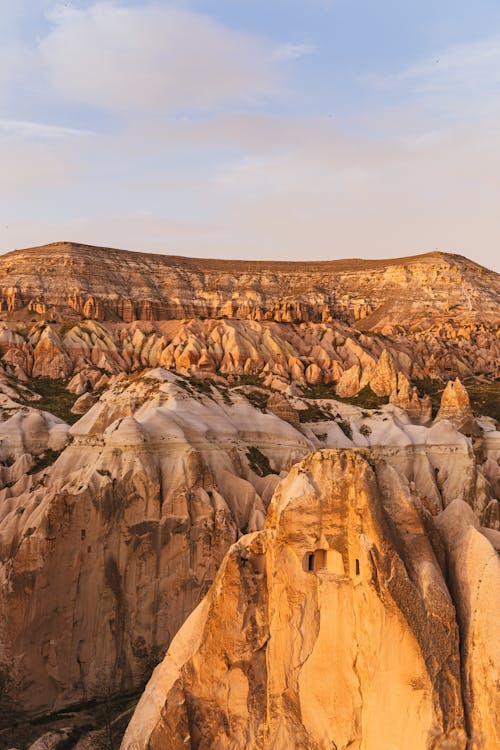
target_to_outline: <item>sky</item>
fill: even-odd
[[[356,257],[395,257],[436,250],[459,253],[500,272],[500,3],[496,0],[269,0],[88,1],[0,0],[0,252],[62,240],[147,251],[207,257],[299,260]]]

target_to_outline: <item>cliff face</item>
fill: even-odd
[[[387,261],[366,261],[354,260],[300,263],[219,261],[139,253],[67,243],[56,244],[12,252],[0,257],[0,311],[10,315],[22,311],[33,315],[82,318],[123,321],[198,318],[231,318],[293,322],[326,321],[338,318],[348,321],[364,320],[367,327],[400,324],[406,326],[429,317],[444,320],[449,316],[487,320],[498,310],[500,287],[497,275],[458,256],[435,253]]]
[[[43,749],[64,741],[66,750],[102,750],[120,742],[104,707],[142,688],[175,636],[171,652],[145,691],[124,747],[263,748],[455,749],[488,750],[499,722],[496,694],[480,685],[498,678],[498,615],[489,593],[495,588],[500,511],[500,435],[492,406],[500,364],[498,277],[460,257],[434,253],[390,262],[346,261],[306,264],[203,261],[62,244],[11,253],[0,258],[0,645],[0,750],[29,747],[16,733],[26,726]],[[89,707],[97,705],[105,712],[85,738]],[[80,706],[73,728],[53,717]],[[52,730],[41,738],[40,716]],[[445,389],[435,421],[435,397]]]
[[[159,366],[180,371],[250,375],[258,373],[313,386],[335,382],[339,396],[352,396],[368,384],[377,395],[388,396],[396,390],[398,372],[410,379],[499,376],[500,349],[498,323],[500,284],[498,275],[457,256],[436,253],[388,261],[337,261],[317,263],[278,263],[205,260],[146,254],[64,243],[14,252],[0,258],[0,363],[7,374],[19,378],[40,377],[67,378],[89,367],[112,374]]]
[[[457,498],[467,504],[480,524],[500,529],[496,488],[499,482],[500,439],[491,422],[482,422],[486,434],[479,461],[467,439],[443,419],[428,427],[417,425],[399,409],[389,405],[375,413],[335,402],[321,401],[321,421],[308,421],[309,412],[316,417],[317,402],[277,392],[263,401],[264,389],[206,381],[193,384],[161,368],[137,375],[116,377],[93,407],[71,427],[34,407],[21,407],[12,400],[3,402],[0,426],[0,643],[1,702],[0,727],[18,718],[55,711],[69,705],[120,695],[140,688],[182,624],[207,591],[228,548],[241,534],[263,529],[272,492],[297,460],[323,446],[369,450],[415,489],[425,517],[434,517]],[[391,483],[384,493],[386,509],[394,487]],[[390,475],[377,473],[379,485]],[[344,493],[347,477],[337,492]]]
[[[318,749],[355,747],[367,750],[447,748],[465,748],[468,731],[476,747],[492,748],[498,744],[497,648],[499,629],[489,615],[497,594],[484,590],[484,610],[475,612],[474,627],[494,637],[461,654],[455,607],[443,574],[441,542],[428,515],[398,473],[372,455],[325,451],[311,455],[291,470],[271,501],[266,529],[241,539],[229,552],[208,595],[179,632],[162,664],[157,668],[137,708],[124,739],[121,749],[275,747]],[[470,673],[474,661],[497,665],[480,688],[482,704],[494,712],[491,721],[483,722],[480,708],[474,704]],[[500,563],[487,538],[478,532],[481,541],[475,542],[489,561],[489,576],[498,581]],[[458,609],[469,607],[469,588],[456,586],[452,589]],[[457,560],[453,534],[442,535],[449,555]],[[470,686],[462,702],[463,683]],[[449,530],[445,511],[441,525]]]

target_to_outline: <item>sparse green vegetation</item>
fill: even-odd
[[[352,430],[350,423],[345,420],[337,418],[336,422],[348,439],[352,440],[353,435]]]
[[[210,396],[212,396],[212,383],[210,379],[206,379],[198,378],[192,376],[188,378],[190,385],[198,391]]]
[[[261,477],[271,474],[278,474],[270,465],[269,460],[259,449],[254,446],[250,446],[246,454],[250,467],[254,473]]]
[[[475,413],[490,416],[500,423],[500,381],[496,381],[489,383],[465,383],[468,392],[472,408]]]
[[[66,390],[68,380],[58,379],[53,379],[46,377],[40,377],[29,380],[29,388],[41,396],[41,400],[32,402],[24,402],[37,409],[49,412],[63,420],[68,424],[72,424],[78,420],[80,416],[71,413],[71,409],[78,397]]]
[[[332,415],[328,412],[322,409],[315,404],[311,404],[305,409],[296,410],[299,416],[300,423],[314,422],[323,421],[332,419]]]
[[[63,451],[55,451],[51,449],[47,449],[44,453],[39,456],[35,458],[35,463],[31,469],[27,473],[31,475],[35,474],[50,466],[55,462],[62,452]]]
[[[263,412],[266,408],[268,399],[270,394],[260,389],[251,389],[253,390],[244,393],[245,398],[256,408]]]
[[[374,393],[369,386],[365,386],[356,396],[350,397],[341,397],[336,394],[335,389],[336,383],[323,384],[312,386],[302,387],[305,398],[312,399],[328,399],[350,404],[367,409],[373,409],[388,403],[388,396],[381,397]]]
[[[227,388],[223,387],[218,389],[219,392],[224,402],[227,406],[231,406],[234,404],[233,403]]]
[[[336,399],[335,390],[335,386],[334,382],[329,384],[324,384],[301,386],[301,390],[302,390],[305,398],[310,399]]]
[[[234,376],[237,380],[237,385],[261,385],[261,376],[257,374],[235,374]]]
[[[350,397],[343,397],[335,396],[334,398],[338,401],[360,407],[366,409],[376,409],[389,402],[389,396],[379,396],[373,392],[369,386],[365,386],[356,396]]]

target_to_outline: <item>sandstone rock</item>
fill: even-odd
[[[89,393],[83,393],[76,401],[70,411],[74,414],[83,414],[89,410],[94,404],[96,400],[95,396]]]
[[[210,586],[226,549],[244,532],[255,529],[285,563],[275,576],[289,602],[285,608],[272,583],[263,592],[285,624],[283,638],[257,600],[258,623],[243,591],[262,593],[261,584],[236,574],[234,594],[247,617],[231,634],[232,660],[244,671],[262,625],[275,635],[258,653],[255,673],[230,674],[226,703],[218,692],[210,705],[231,706],[231,726],[261,726],[258,706],[267,702],[270,717],[284,716],[285,747],[292,746],[290,724],[313,723],[313,741],[318,744],[337,714],[330,695],[316,690],[318,668],[336,653],[339,669],[349,666],[353,646],[338,623],[332,629],[345,649],[339,655],[324,628],[332,610],[323,606],[332,581],[305,584],[284,550],[311,538],[298,523],[289,542],[276,540],[276,524],[261,533],[272,492],[294,462],[319,447],[366,449],[375,468],[379,494],[361,513],[359,529],[368,537],[377,502],[386,524],[375,533],[382,556],[373,563],[382,598],[364,578],[361,587],[342,585],[354,606],[344,616],[360,645],[373,641],[390,664],[388,683],[398,685],[409,675],[390,659],[382,634],[413,658],[415,638],[421,653],[408,665],[426,662],[422,679],[415,679],[411,706],[406,682],[401,689],[413,723],[436,719],[434,750],[447,735],[439,695],[450,674],[429,656],[428,634],[441,660],[443,636],[434,618],[434,588],[421,570],[434,571],[427,540],[444,567],[444,551],[431,519],[458,498],[467,503],[491,544],[500,525],[500,437],[493,422],[471,441],[464,436],[471,425],[440,420],[427,429],[430,399],[420,400],[408,379],[468,374],[490,382],[500,374],[499,277],[460,257],[436,253],[402,260],[290,264],[228,262],[137,254],[63,243],[0,256],[0,306],[5,320],[0,325],[0,674],[7,679],[0,702],[10,721],[137,689],[146,679],[176,632]],[[330,400],[307,400],[301,386],[342,380],[337,393],[352,396],[374,379],[375,387],[387,391],[398,372],[398,410],[391,405],[372,412]],[[365,723],[377,726],[379,704],[369,686],[348,671],[341,696],[343,747]],[[71,429],[61,419],[32,407],[52,401],[35,393],[37,376],[73,379],[69,387],[87,408],[93,393],[101,397]],[[262,655],[266,649],[289,681],[260,701]],[[293,632],[302,636],[281,662],[273,650]],[[304,592],[311,594],[316,613],[303,629],[297,618],[305,613]],[[257,699],[245,710],[245,681],[257,679]],[[454,643],[446,600],[441,610],[448,644]],[[357,534],[339,520],[339,536],[353,545]],[[244,660],[237,654],[240,632],[248,633]],[[408,520],[412,506],[419,516],[400,533],[402,515]],[[400,585],[402,564],[416,589]],[[324,502],[325,489],[317,485],[310,500]],[[366,645],[361,645],[358,665],[367,670]],[[309,691],[322,707],[312,719]],[[296,408],[306,409],[307,422],[298,426]],[[361,589],[372,609],[365,611],[357,595]],[[248,743],[247,729],[241,729],[236,746]],[[347,482],[339,478],[339,488],[327,490],[335,498]],[[53,407],[65,414],[65,394]],[[381,695],[387,682],[373,677]],[[215,664],[214,674],[224,674],[225,664]],[[424,523],[426,538],[412,532]],[[395,714],[391,701],[381,709]],[[464,287],[473,305],[464,304]],[[246,556],[246,541],[237,548]]]
[[[360,365],[354,365],[343,373],[335,388],[337,395],[341,397],[351,397],[356,395],[360,389]]]
[[[305,372],[305,378],[307,382],[311,385],[317,385],[321,383],[323,379],[323,375],[321,369],[315,363],[311,363],[307,368]]]
[[[456,427],[459,427],[473,416],[467,391],[458,378],[454,381],[448,381],[441,398],[440,408],[435,420],[449,419]]]
[[[417,423],[422,424],[428,424],[432,417],[432,403],[430,397],[425,395],[423,399],[420,399],[416,388],[411,385],[407,377],[399,371],[397,380],[398,384],[397,391],[392,392],[389,399],[390,403],[406,411],[411,418]]]
[[[65,729],[61,729],[44,733],[42,736],[29,746],[28,750],[64,750],[68,743],[68,740],[71,740],[72,733],[70,728]]]
[[[464,702],[474,750],[500,746],[500,604],[498,597],[500,586],[500,561],[496,549],[480,530],[472,510],[462,501],[456,500],[438,517],[437,524],[445,540],[449,568],[460,629]]]
[[[397,369],[418,378],[483,373],[495,378],[500,354],[496,325],[499,296],[498,277],[457,256],[430,254],[400,261],[355,261],[255,266],[235,261],[229,266],[223,262],[184,259],[182,274],[175,258],[99,248],[99,273],[95,270],[96,248],[62,243],[8,254],[0,258],[0,297],[7,318],[22,318],[23,311],[35,310],[46,319],[38,324],[38,335],[23,341],[22,329],[3,328],[0,352],[16,374],[32,375],[33,351],[48,320],[52,319],[52,337],[57,329],[62,339],[52,351],[47,342],[39,349],[36,374],[64,378],[86,367],[97,367],[111,374],[147,367],[193,368],[208,371],[259,373],[267,362],[283,368],[287,377],[300,381],[304,375],[303,359],[321,370],[323,382],[337,381],[342,371],[358,363],[367,378],[386,342],[375,331],[398,332],[391,343]],[[360,310],[373,311],[362,322],[372,333],[368,337],[350,326],[364,315]],[[464,303],[464,284],[474,300],[474,313]],[[388,395],[387,374],[381,373],[378,388]],[[447,320],[446,305],[454,304],[454,324]],[[211,333],[219,322],[224,330],[218,339]],[[68,332],[62,325],[69,316],[74,324]],[[313,367],[309,377],[318,382],[319,373]],[[289,290],[286,302],[280,298],[282,288]],[[176,321],[177,335],[167,326]],[[239,329],[231,324],[245,322]]]
[[[291,405],[287,398],[277,393],[273,393],[267,401],[266,408],[281,419],[297,427],[299,426],[300,420],[296,410]]]
[[[308,450],[308,440],[288,423],[253,407],[241,394],[227,401],[214,389],[211,397],[161,369],[137,378],[121,379],[71,428],[72,442],[44,471],[43,483],[37,473],[25,477],[26,485],[5,489],[0,504],[0,672],[6,677],[2,704],[11,716],[30,715],[139,688],[190,611],[195,607],[213,579],[225,551],[244,529],[262,527],[266,505],[255,488],[265,477],[256,478],[248,464],[247,453],[265,456],[278,471],[285,470]],[[0,437],[8,435],[10,453],[14,450],[13,437],[19,435],[18,456],[32,450],[39,454],[54,446],[51,433],[61,422],[32,410],[23,420],[22,414],[0,423]]]
[[[381,482],[391,490],[381,496],[373,470],[361,456],[351,453],[327,451],[310,456],[296,466],[274,494],[266,531],[242,538],[228,553],[211,590],[180,631],[161,665],[155,670],[124,737],[121,750],[148,748],[240,747],[320,749],[353,746],[376,750],[392,747],[424,750],[431,746],[465,749],[466,741],[460,686],[458,637],[452,601],[417,510],[393,471],[382,469]]]
[[[380,396],[388,396],[397,389],[397,376],[393,358],[386,348],[381,354],[376,366],[370,379],[369,384],[373,392]]]
[[[42,376],[54,378],[65,378],[72,372],[72,365],[70,359],[64,351],[61,342],[55,333],[48,326],[43,332],[33,352],[34,362],[32,372],[33,377],[38,377]]]

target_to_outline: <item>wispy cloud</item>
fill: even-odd
[[[500,35],[450,46],[391,75],[385,76],[371,76],[371,83],[383,93],[391,92],[397,95],[400,101],[413,100],[430,111],[442,117],[447,117],[451,120],[477,119],[487,115],[500,112]]]
[[[93,134],[91,131],[44,123],[16,120],[0,119],[0,134],[6,134],[36,140],[40,139],[44,140],[57,139],[67,137],[75,137],[88,136]]]
[[[317,50],[316,44],[308,43],[290,43],[283,44],[277,47],[273,52],[272,57],[274,60],[281,61],[295,60],[314,54]]]
[[[207,16],[187,10],[154,4],[127,7],[111,2],[99,2],[83,10],[59,5],[48,17],[53,27],[40,44],[41,59],[51,85],[62,97],[107,110],[161,110],[172,112],[184,109],[208,109],[222,104],[244,102],[269,94],[276,89],[277,75],[268,62],[272,56],[272,44],[262,38],[226,27]]]

